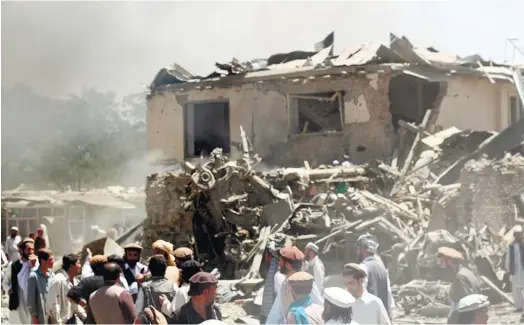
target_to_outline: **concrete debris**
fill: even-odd
[[[482,289],[502,299],[496,289],[501,292],[508,289],[503,263],[508,237],[512,228],[519,222],[515,207],[516,197],[524,191],[524,158],[518,154],[489,159],[484,157],[467,162],[455,183],[439,184],[436,180],[458,161],[476,152],[481,144],[492,138],[492,133],[463,131],[456,129],[432,133],[430,110],[421,126],[400,122],[406,133],[417,133],[412,144],[397,149],[389,161],[369,162],[365,165],[346,164],[334,166],[322,165],[312,169],[307,161],[304,168],[283,168],[261,171],[257,169],[261,159],[252,152],[250,143],[241,128],[243,154],[238,160],[229,160],[218,147],[208,159],[196,164],[186,163],[180,170],[149,175],[146,188],[146,206],[148,217],[144,224],[144,247],[148,250],[156,239],[170,240],[177,246],[190,245],[207,269],[218,268],[224,279],[242,279],[221,294],[225,303],[237,298],[256,299],[267,264],[261,262],[267,247],[274,249],[293,243],[302,249],[309,241],[317,243],[324,260],[331,260],[326,266],[326,274],[338,274],[344,263],[356,259],[355,243],[359,235],[367,232],[376,235],[380,242],[379,252],[387,266],[399,300],[398,304],[407,312],[420,309],[429,317],[447,313],[449,282],[453,276],[442,271],[437,260],[437,249],[442,246],[452,247],[463,253],[469,266],[490,282]]]

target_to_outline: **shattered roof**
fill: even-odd
[[[151,85],[151,90],[162,86],[189,83],[199,83],[209,81],[214,81],[233,76],[248,78],[267,78],[299,72],[304,72],[328,68],[362,66],[374,64],[382,65],[387,64],[396,64],[402,66],[399,68],[424,68],[450,75],[458,73],[468,73],[487,77],[493,83],[495,79],[503,79],[512,81],[512,70],[506,66],[482,59],[481,55],[473,55],[462,57],[452,53],[441,52],[431,47],[427,48],[416,47],[405,37],[399,37],[391,33],[389,47],[378,43],[370,43],[345,47],[338,55],[333,55],[333,45],[334,33],[330,33],[323,41],[316,44],[317,52],[296,51],[280,54],[271,55],[268,59],[258,59],[242,62],[235,58],[229,63],[216,63],[217,70],[204,77],[194,75],[176,63],[169,67],[162,68],[155,77]],[[418,72],[411,73],[418,76]]]

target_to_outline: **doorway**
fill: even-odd
[[[184,106],[185,150],[185,158],[192,158],[209,155],[215,148],[222,148],[224,154],[230,154],[230,136],[229,113],[229,103],[223,101],[219,102],[190,103]]]

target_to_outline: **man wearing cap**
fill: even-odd
[[[123,272],[125,278],[129,287],[129,291],[130,291],[133,297],[134,301],[136,301],[140,284],[143,280],[148,271],[147,267],[143,264],[139,262],[143,248],[139,244],[132,243],[124,246],[124,257],[123,257],[125,264]]]
[[[294,300],[290,284],[289,283],[289,277],[295,273],[302,270],[305,256],[296,246],[279,249],[280,261],[280,270],[286,277],[267,317],[266,324],[283,324],[286,320],[289,307]],[[311,293],[311,302],[322,306],[324,302],[323,298],[318,289],[314,282]]]
[[[193,259],[193,252],[190,248],[184,247],[179,247],[181,248],[177,248],[174,252],[175,262],[178,268],[181,269],[183,263],[185,262]]]
[[[458,324],[487,324],[489,317],[488,312],[489,302],[488,297],[480,294],[473,294],[462,298],[458,303]]]
[[[521,226],[517,226],[513,233],[514,239],[512,244],[508,247],[508,251],[506,255],[505,267],[510,276],[512,287],[513,298],[515,303],[516,312],[523,312],[524,298],[523,296],[524,292],[524,244],[522,239],[523,230]]]
[[[169,324],[199,324],[207,320],[222,320],[222,315],[218,307],[214,303],[217,288],[218,280],[213,274],[205,272],[199,272],[190,278],[190,287],[188,293],[190,297],[189,301],[180,308],[180,310],[172,314],[168,321]]]
[[[454,311],[456,311],[459,300],[468,295],[478,293],[480,290],[478,280],[474,273],[463,265],[462,266],[463,259],[463,255],[455,249],[448,247],[440,247],[437,254],[440,261],[440,267],[451,269],[455,274],[455,278],[450,287],[450,295],[451,305],[448,323],[455,323],[454,319],[455,315]]]
[[[169,280],[178,285],[180,284],[180,273],[179,269],[176,265],[175,260],[173,253],[174,253],[172,244],[163,240],[156,240],[152,246],[154,255],[160,254],[164,256],[167,262],[167,267],[165,277]]]
[[[18,244],[22,241],[21,237],[19,233],[18,227],[14,226],[12,227],[11,228],[10,235],[6,238],[5,247],[7,256],[9,261],[15,261],[20,259],[20,254],[18,250]]]
[[[367,273],[364,283],[368,292],[380,298],[387,310],[390,318],[392,317],[395,305],[393,296],[391,291],[391,287],[388,272],[383,262],[377,252],[379,244],[376,236],[369,234],[363,234],[357,240],[357,257],[360,262],[359,267]]]
[[[338,287],[330,287],[325,289],[324,294],[325,301],[324,305],[323,318],[325,324],[340,324],[359,325],[352,318],[352,305],[355,301],[355,299],[348,291]]]
[[[27,282],[30,274],[31,268],[35,268],[38,266],[38,262],[34,255],[34,241],[30,238],[25,238],[19,242],[18,247],[20,259],[10,262],[7,267],[3,279],[2,284],[4,291],[8,292],[9,296],[9,302],[8,306],[10,311],[9,318],[11,324],[15,324],[19,323],[24,324],[31,324],[31,317],[27,305]]]
[[[358,324],[377,324],[390,325],[391,322],[386,310],[381,300],[376,296],[368,292],[364,284],[364,281],[366,277],[366,273],[357,263],[349,263],[344,266],[343,273],[344,284],[351,295],[356,299],[352,306],[353,318]]]
[[[310,242],[306,245],[305,252],[305,257],[308,262],[307,267],[307,272],[314,276],[316,285],[319,290],[321,294],[323,294],[323,290],[325,274],[325,268],[323,263],[318,256],[318,252],[319,248],[315,243]]]
[[[168,297],[164,295],[160,296],[159,299],[161,306],[161,310],[163,314],[170,315],[178,311],[182,306],[188,302],[190,298],[188,294],[190,287],[190,279],[196,274],[202,271],[202,265],[197,261],[193,260],[189,260],[182,264],[181,273],[181,284],[177,291],[176,289],[175,297],[170,301]]]
[[[322,324],[323,322],[322,316],[323,305],[313,304],[310,296],[314,282],[314,277],[309,273],[300,271],[293,274],[288,278],[288,280],[294,300],[290,305],[288,309],[289,311],[287,317],[286,324]]]

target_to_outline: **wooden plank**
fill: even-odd
[[[515,304],[513,300],[510,296],[505,293],[499,288],[490,280],[485,276],[482,275],[480,278],[491,288],[496,292],[505,300],[515,306]]]

